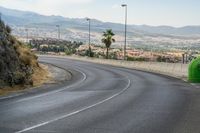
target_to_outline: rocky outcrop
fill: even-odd
[[[30,51],[27,47],[20,42],[15,39],[11,34],[11,30],[9,26],[5,25],[1,20],[0,22],[0,88],[2,88],[6,86],[23,85],[31,85],[33,82],[31,76],[34,72],[34,68],[35,70],[39,66],[37,61],[37,57],[32,53]]]

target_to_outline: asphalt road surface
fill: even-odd
[[[51,84],[43,86],[39,89],[33,90],[21,95],[0,100],[0,133],[200,133],[200,90],[185,82],[171,77],[123,68],[78,61],[61,58],[47,57],[40,57],[40,61],[53,64],[70,71],[73,75],[71,80],[57,84]]]

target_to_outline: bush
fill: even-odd
[[[129,57],[128,55],[127,60],[128,61],[147,61],[149,60],[143,57]]]
[[[6,26],[6,32],[10,34],[11,33],[11,29],[7,24]]]
[[[90,47],[87,51],[86,49],[85,56],[91,57],[94,57],[94,51],[93,53]]]
[[[71,55],[75,53],[77,51],[75,49],[67,48],[66,47],[65,54],[67,55]]]
[[[157,59],[158,62],[166,62],[167,60],[168,59],[162,56],[158,56]]]
[[[14,81],[14,83],[17,84],[25,84],[26,80],[25,77],[26,77],[25,73],[17,71],[16,71],[13,76],[14,78],[15,76]]]
[[[8,25],[7,27],[3,22],[0,22],[0,81],[3,82],[4,85],[0,84],[0,86],[4,86],[9,85],[11,86],[16,85],[31,84],[31,76],[33,72],[33,70],[38,68],[37,56],[36,56],[31,52],[29,48],[28,48],[22,43],[18,41],[9,33],[11,33],[11,29]]]

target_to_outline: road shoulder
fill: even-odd
[[[15,97],[24,94],[33,90],[38,90],[42,88],[46,88],[43,86],[48,86],[52,84],[58,84],[63,82],[68,81],[72,78],[72,74],[68,71],[53,65],[44,63],[41,63],[40,66],[46,70],[46,73],[45,71],[39,74],[36,75],[38,76],[43,74],[47,74],[44,76],[39,77],[41,78],[34,79],[36,80],[33,86],[16,86],[13,88],[7,88],[10,89],[8,92],[1,95],[0,96],[0,100]]]

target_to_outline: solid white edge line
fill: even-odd
[[[15,97],[22,95],[23,95],[23,93],[19,93],[19,94],[12,95],[4,97],[1,97],[0,100],[3,100]]]
[[[69,86],[65,87],[62,89],[55,91],[54,91],[47,93],[35,96],[28,98],[27,98],[20,100],[15,101],[15,103],[18,102],[20,102],[32,99],[44,96],[48,95],[62,91],[66,89],[68,89],[75,86],[76,85],[80,84],[81,83],[86,80],[87,77],[85,73],[77,69],[73,69],[79,72],[83,75],[83,79],[77,83]],[[23,95],[25,93],[20,93],[18,94],[9,96],[3,97],[0,98],[0,100],[4,100],[7,99],[12,98]]]
[[[77,83],[63,88],[64,89],[61,89],[53,91],[43,94],[35,96],[32,97],[19,100],[18,100],[14,103],[19,102],[20,102],[33,99],[36,98],[42,97],[45,96],[59,92],[60,92],[73,87],[80,84],[81,83],[87,79],[87,77],[85,73],[77,69],[73,69],[79,72],[83,75],[83,79]]]
[[[103,103],[110,100],[126,91],[130,86],[131,82],[130,83],[130,79],[128,79],[128,83],[126,87],[124,89],[108,98],[96,103],[81,109],[70,113],[62,116],[55,119],[49,120],[51,121],[44,122],[28,128],[26,128],[22,130],[15,132],[16,133],[21,133],[32,130],[33,129],[46,125],[55,121],[57,121],[68,117],[79,113],[94,107]]]

